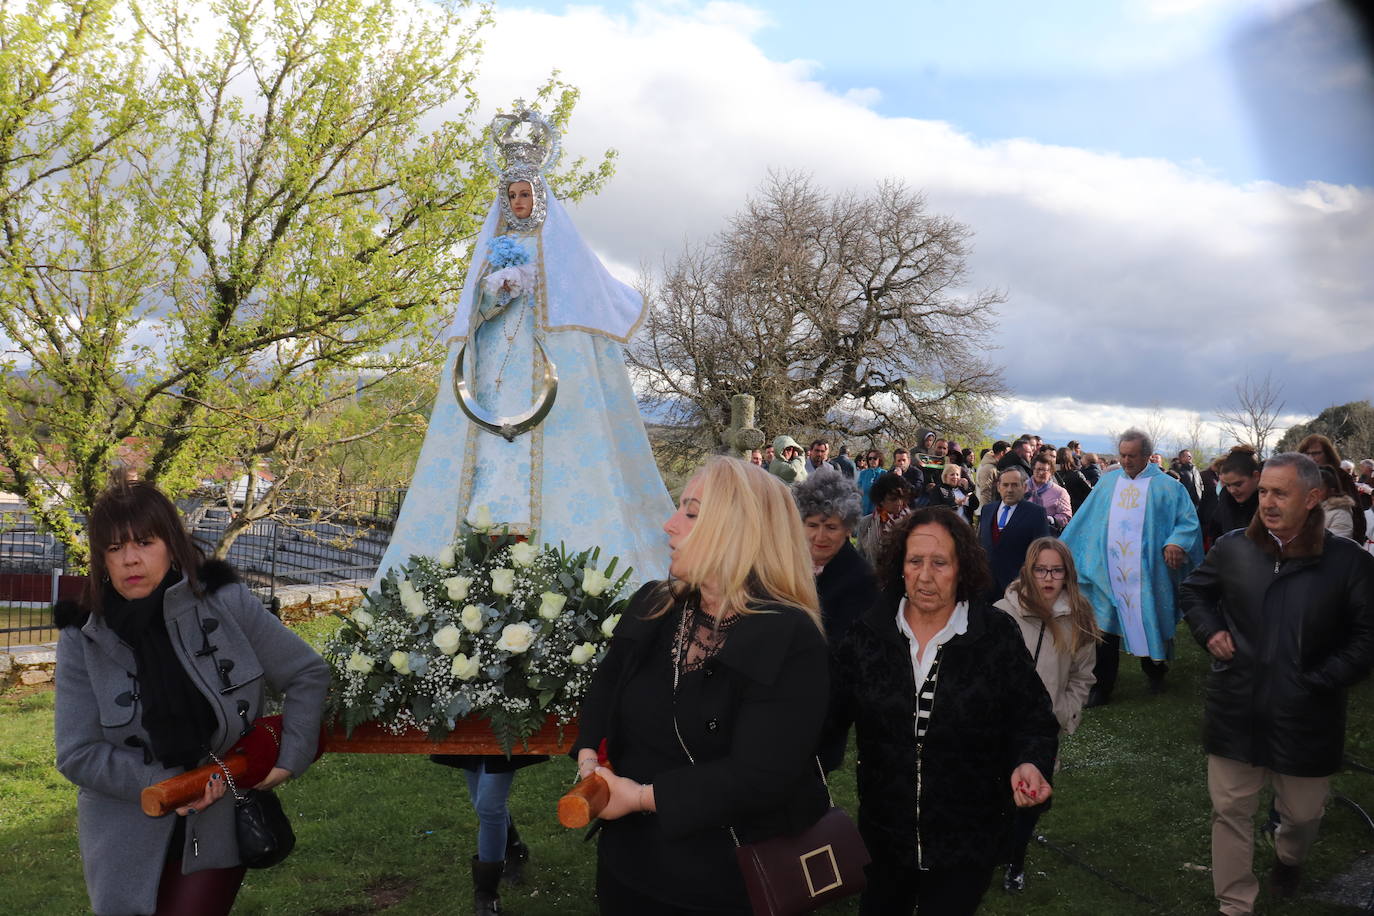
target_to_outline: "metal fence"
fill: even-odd
[[[0,643],[9,648],[46,643],[57,637],[52,625],[52,606],[58,599],[76,597],[84,579],[65,575],[67,561],[66,550],[56,538],[36,525],[27,511],[22,509],[0,510]]]
[[[282,518],[253,522],[232,543],[226,558],[255,593],[272,609],[279,607],[283,590],[295,587],[349,583],[365,585],[375,573],[389,540],[405,490],[371,490],[332,494],[324,508],[301,505],[283,514]],[[55,641],[50,608],[58,599],[78,597],[85,577],[67,575],[67,553],[57,539],[37,525],[23,507],[0,511],[0,649],[8,650]],[[197,545],[209,556],[234,518],[236,507],[205,501],[187,500],[178,502]],[[83,517],[73,518],[82,527]]]

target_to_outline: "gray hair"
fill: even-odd
[[[1129,441],[1134,441],[1140,443],[1142,457],[1147,457],[1154,453],[1154,444],[1149,434],[1138,428],[1133,427],[1128,429],[1119,436],[1117,442],[1119,451],[1120,444]]]
[[[852,530],[860,520],[862,505],[860,493],[855,483],[836,470],[823,466],[809,475],[805,481],[792,487],[792,492],[800,513],[802,520],[818,515],[824,517],[838,517],[843,525]]]
[[[1320,468],[1315,461],[1306,455],[1296,452],[1288,452],[1272,456],[1264,462],[1263,469],[1290,467],[1295,470],[1303,487],[1307,489],[1321,489],[1325,487]]]
[[[1024,469],[1018,465],[1011,465],[997,472],[997,480],[1000,482],[1001,477],[1008,473],[1017,473],[1023,485],[1026,484],[1029,478]]]

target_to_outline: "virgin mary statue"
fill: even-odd
[[[620,350],[637,329],[645,310],[644,296],[612,277],[584,242],[545,180],[559,155],[558,134],[536,111],[524,108],[492,121],[486,161],[500,177],[498,193],[476,241],[456,317],[448,332],[448,353],[440,387],[414,475],[374,584],[415,554],[435,554],[454,541],[460,520],[487,520],[536,541],[581,550],[600,545],[603,564],[613,555],[633,567],[635,582],[664,576],[668,564],[667,540],[659,525],[674,511],[657,469]]]

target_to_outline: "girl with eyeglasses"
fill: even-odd
[[[1037,671],[1051,699],[1061,736],[1073,733],[1079,724],[1081,711],[1095,679],[1093,672],[1097,645],[1102,639],[1090,602],[1080,593],[1072,553],[1059,539],[1043,537],[1031,542],[1018,578],[1011,583],[995,606],[1010,615],[1019,625],[1028,651],[1032,654]],[[1012,827],[1010,860],[1004,878],[1004,890],[1017,893],[1025,887],[1024,863],[1026,850],[1039,816],[1050,807],[1048,802],[1036,807],[1017,809]]]

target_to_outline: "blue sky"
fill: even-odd
[[[906,3],[659,0],[584,3],[499,1],[482,68],[481,98],[492,106],[525,96],[553,69],[583,92],[565,146],[575,154],[618,149],[617,175],[601,193],[574,208],[579,228],[613,271],[629,281],[718,232],[771,169],[800,170],[826,190],[866,192],[888,177],[925,191],[932,212],[950,215],[970,226],[969,289],[1005,290],[1008,299],[986,344],[1012,391],[995,431],[1048,430],[1086,440],[1158,415],[1180,431],[1198,417],[1209,424],[1243,378],[1272,372],[1287,400],[1286,422],[1298,422],[1330,405],[1374,396],[1374,76],[1341,5],[1300,0],[1122,0],[1041,4],[910,0]]]
[[[1363,53],[1355,30],[1334,4],[1213,0],[1085,0],[1045,3],[918,0],[846,3],[840,15],[834,2],[749,2],[767,21],[754,36],[759,47],[774,59],[815,61],[814,78],[837,93],[877,88],[882,98],[872,107],[881,114],[947,121],[980,140],[1026,137],[1040,142],[1191,163],[1234,181],[1270,180],[1292,185],[1311,180],[1374,186],[1374,75],[1342,83],[1338,75],[1358,64]],[[572,5],[558,0],[521,0],[508,6],[560,12]],[[617,15],[630,16],[641,3],[612,0],[594,5]]]

